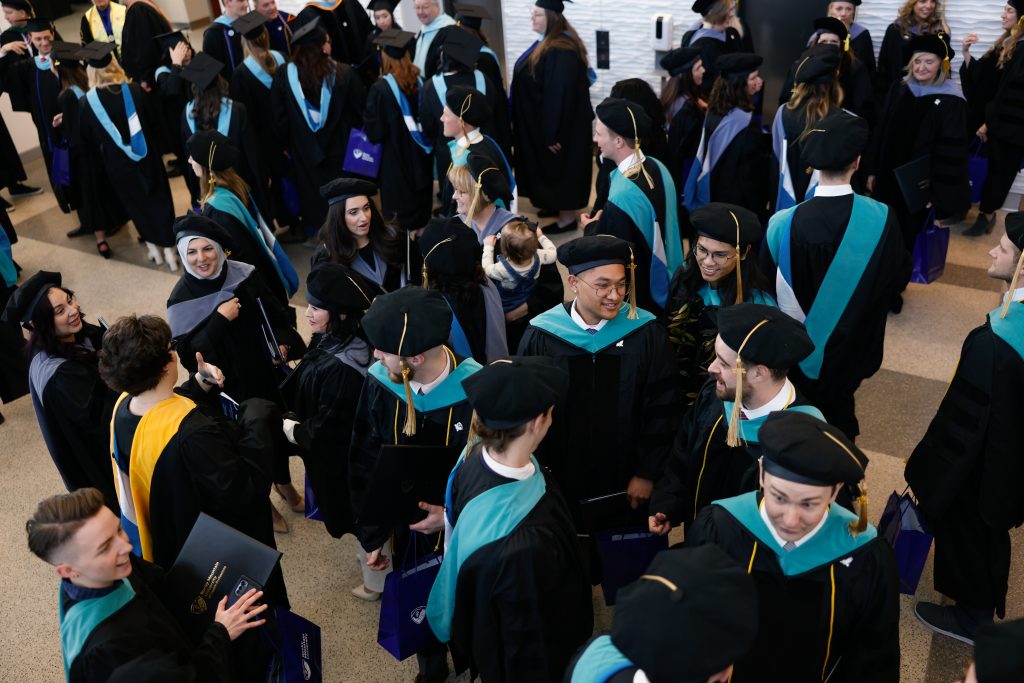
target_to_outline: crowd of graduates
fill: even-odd
[[[1003,34],[983,56],[970,54],[978,36],[963,36],[959,84],[950,72],[954,46],[939,0],[907,0],[875,53],[870,33],[855,21],[859,0],[830,2],[795,53],[773,123],[763,120],[762,59],[732,0],[696,0],[700,20],[660,62],[667,76],[659,96],[642,78],[620,80],[595,108],[589,94],[596,74],[561,0],[537,0],[529,18],[538,39],[505,71],[481,30],[488,11],[464,1],[446,13],[438,0],[416,0],[417,32],[399,27],[393,1],[310,3],[294,17],[280,13],[272,0],[225,0],[198,53],[151,0],[97,0],[82,18],[80,42],[66,42],[27,0],[1,0],[10,28],[0,36],[0,85],[17,111],[30,111],[57,202],[81,222],[69,237],[94,235],[100,256],[113,257],[106,237],[131,221],[152,262],[181,274],[161,315],[139,314],[94,324],[59,272],[20,273],[11,218],[3,211],[3,400],[29,393],[49,453],[69,492],[44,500],[27,524],[29,547],[61,576],[61,646],[68,680],[261,680],[281,667],[264,640],[289,597],[282,571],[232,604],[220,603],[200,641],[187,635],[160,587],[202,512],[269,546],[290,529],[269,495],[300,512],[310,504],[291,481],[289,457],[298,456],[328,535],[356,537],[362,579],[352,597],[375,602],[410,555],[444,554],[423,609],[432,638],[417,649],[418,682],[439,682],[466,669],[486,681],[898,681],[901,571],[891,547],[867,518],[866,454],[858,447],[857,388],[881,368],[887,317],[901,311],[915,244],[935,222],[960,223],[972,208],[968,150],[980,146],[990,165],[969,237],[990,233],[1024,158],[1024,4],[1011,0],[1000,9]],[[916,616],[935,633],[975,645],[977,659],[966,679],[990,683],[1024,679],[1024,625],[1003,623],[1010,568],[1009,530],[1024,522],[1015,380],[1024,376],[1024,213],[1010,212],[987,274],[1009,286],[1003,304],[969,334],[948,393],[906,466],[906,478],[935,537],[935,587],[950,604],[915,603]],[[666,533],[681,525],[683,543],[651,555],[618,593],[611,634],[594,634],[593,587],[615,575],[623,558],[601,540],[624,530],[646,541],[619,554],[667,548]],[[440,462],[447,485],[409,512],[381,511],[380,491],[410,471]],[[16,198],[32,192],[5,127],[0,129],[0,182]],[[310,340],[296,330],[299,277],[282,243],[311,246],[305,297]],[[183,176],[192,209],[176,217],[168,177]],[[518,211],[526,199],[549,223],[541,227]]]

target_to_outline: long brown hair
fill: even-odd
[[[265,29],[253,39],[242,38],[243,49],[247,56],[251,54],[261,66],[265,72],[272,76],[276,73],[277,65],[273,55],[270,50],[269,37]]]
[[[997,68],[1002,69],[1012,58],[1019,41],[1024,33],[1024,16],[1019,16],[1015,25],[1009,30],[1004,32],[988,51],[986,56],[999,50],[999,54],[997,62]]]
[[[381,58],[381,72],[385,75],[389,74],[393,75],[400,89],[407,95],[416,95],[419,91],[418,77],[420,73],[419,69],[411,60],[407,51],[399,60],[382,51],[380,52]]]
[[[560,13],[545,9],[547,29],[543,39],[530,55],[527,62],[530,69],[530,73],[535,76],[536,65],[544,54],[551,49],[561,49],[575,52],[585,66],[589,66],[586,48],[576,31],[569,21]]]
[[[238,197],[247,208],[251,208],[249,198],[249,187],[233,168],[226,169],[214,172],[213,176],[214,182],[210,184],[210,170],[204,166],[199,177],[200,187],[206,189],[201,203],[205,204],[212,195],[215,187],[221,187],[230,191]]]
[[[903,36],[908,35],[913,27],[918,26],[923,34],[931,34],[940,32],[949,33],[949,28],[944,18],[944,11],[942,0],[935,0],[936,4],[935,10],[929,18],[926,24],[920,24],[914,14],[914,8],[919,0],[906,0],[903,5],[898,11],[895,23]]]
[[[800,83],[795,86],[790,101],[786,104],[786,108],[792,110],[803,108],[805,117],[805,126],[802,134],[805,134],[828,115],[832,109],[840,107],[844,96],[843,89],[836,78],[826,83]]]
[[[317,240],[325,244],[330,262],[348,266],[354,259],[359,258],[355,240],[346,224],[345,217],[347,202],[351,197],[329,206],[326,218],[317,235]],[[397,229],[385,222],[372,198],[366,197],[370,205],[371,217],[368,235],[370,245],[387,264],[399,266],[403,264],[402,245],[398,242]]]
[[[708,100],[708,113],[723,116],[727,114],[733,109],[737,107],[745,111],[751,111],[753,107],[752,98],[747,91],[747,77],[741,78],[734,78],[718,77],[715,82]]]
[[[311,102],[319,102],[323,79],[335,74],[337,70],[336,65],[330,56],[323,53],[323,42],[316,44],[305,42],[293,48],[291,60],[297,67],[299,80],[304,96]],[[326,41],[326,32],[323,39]]]
[[[84,91],[89,90],[89,80],[85,70],[77,61],[57,62],[57,72],[60,78],[62,92],[73,85],[77,86]]]
[[[671,123],[675,103],[680,97],[684,97],[702,109],[706,109],[707,105],[702,99],[700,88],[693,82],[692,67],[681,74],[669,78],[661,92],[660,99],[666,122]]]
[[[196,85],[191,86],[192,93],[195,104],[192,113],[196,132],[216,129],[221,109],[222,99],[229,95],[229,87],[227,81],[218,74],[215,87],[209,87],[200,91]]]

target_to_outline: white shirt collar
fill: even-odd
[[[468,132],[467,135],[458,137],[456,140],[457,145],[463,149],[468,148],[471,144],[475,144],[479,142],[483,139],[483,136],[479,129],[475,129]]]
[[[451,361],[449,356],[446,351],[445,356],[445,367],[441,373],[432,381],[426,384],[413,380],[408,381],[412,392],[424,395],[428,394],[447,378],[450,373],[451,367]]]
[[[1016,302],[1024,299],[1024,287],[1015,289],[1012,295],[1012,300]],[[1010,296],[1008,291],[1004,296],[1002,300],[1005,303],[1007,296]]]
[[[849,195],[854,193],[853,189],[851,184],[835,185],[821,185],[819,184],[814,191],[814,197],[837,197]]]
[[[535,467],[532,461],[523,467],[511,467],[497,462],[489,453],[486,447],[482,447],[481,452],[485,465],[494,472],[500,476],[521,481],[530,478],[535,472]]]
[[[619,163],[617,167],[620,173],[625,174],[636,162],[638,152],[639,154],[639,161],[642,163],[646,158],[641,149],[639,151],[631,154],[625,159]]]
[[[780,547],[785,547],[786,542],[778,533],[768,517],[765,504],[760,504],[760,513],[761,517],[774,539]],[[826,511],[817,525],[803,537],[793,542],[797,548],[811,539],[824,525],[828,517],[828,512],[826,508]]]
[[[592,329],[601,330],[608,321],[605,319],[601,319],[596,325],[590,325],[584,321],[577,311],[576,305],[576,301],[574,300],[571,305],[570,310],[570,317],[581,329],[585,330]]]
[[[757,419],[768,415],[769,413],[783,410],[792,403],[795,397],[795,390],[788,377],[784,384],[777,394],[768,402],[756,409],[748,409],[741,406],[741,413],[748,419]]]

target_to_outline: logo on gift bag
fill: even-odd
[[[312,675],[312,672],[309,663],[304,658],[302,661],[302,669],[303,679],[309,681]]]
[[[372,154],[362,149],[356,149],[352,152],[355,159],[362,161],[366,163],[371,164],[375,163],[375,160]]]
[[[419,606],[410,613],[410,617],[414,623],[418,625],[422,623],[426,616],[426,606]]]

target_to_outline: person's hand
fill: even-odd
[[[201,353],[196,351],[197,373],[200,378],[201,382],[210,387],[215,386],[223,389],[225,378],[223,372],[215,365],[205,362]]]
[[[55,128],[59,127],[62,123],[63,113],[58,113],[53,117],[52,122],[52,127]]]
[[[603,209],[593,214],[581,214],[579,218],[580,226],[584,228],[589,225],[589,224],[599,220],[603,214]]]
[[[294,435],[294,430],[300,423],[295,420],[287,418],[283,418],[283,432],[288,441],[293,444],[298,445]]]
[[[283,344],[279,344],[279,351],[281,355],[281,360],[274,359],[272,362],[274,366],[279,366],[287,362],[288,358],[288,353],[289,347]]]
[[[665,535],[672,529],[672,523],[668,520],[666,515],[662,513],[656,513],[656,514],[649,516],[649,532],[659,535]]]
[[[538,239],[544,238],[544,234],[541,228],[538,226],[536,229],[535,233]]]
[[[419,522],[409,525],[410,530],[419,532],[428,535],[440,532],[445,528],[444,519],[445,508],[443,506],[433,505],[421,500],[418,504],[419,509],[427,511],[427,516]]]
[[[525,302],[509,312],[505,313],[505,318],[507,322],[513,322],[527,315],[529,311],[528,304]]]
[[[172,64],[176,66],[183,66],[185,61],[189,55],[190,47],[186,42],[182,41],[175,45],[175,47],[169,50],[169,52]]]
[[[261,626],[266,622],[264,618],[254,620],[253,618],[265,611],[269,605],[265,604],[254,606],[255,602],[263,596],[263,592],[252,588],[228,609],[227,605],[227,596],[222,597],[219,603],[215,614],[214,621],[224,626],[228,632],[230,640],[235,640],[247,630]]]
[[[241,307],[239,298],[235,297],[217,306],[217,312],[230,321],[236,320],[240,312]]]
[[[389,564],[389,559],[381,554],[381,548],[379,548],[367,553],[366,565],[374,570],[382,571],[388,568]]]
[[[144,91],[148,93],[152,92],[152,87],[148,82],[142,81],[144,82],[140,82],[140,86]]]
[[[496,239],[494,235],[490,235],[484,238],[483,245],[493,247],[496,243]]]
[[[969,61],[971,57],[970,54],[970,49],[971,45],[976,44],[979,40],[979,36],[974,33],[969,33],[964,39],[962,43],[962,54],[965,61]]]
[[[875,188],[876,176],[870,174],[866,181],[866,188],[868,192],[873,193]]]
[[[26,43],[20,40],[18,41],[8,43],[0,47],[0,55],[9,52],[14,52],[21,55],[26,54],[28,47]]]
[[[987,130],[987,124],[983,124],[976,132],[976,136],[981,139],[983,143],[988,143]]]
[[[629,482],[626,493],[632,509],[637,509],[650,498],[654,483],[650,480],[634,476]]]
[[[555,143],[548,146],[549,151],[553,154],[559,154],[562,148],[560,143]]]

